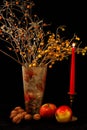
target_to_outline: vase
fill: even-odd
[[[32,114],[32,115],[40,112],[39,111],[39,110],[42,103],[44,93],[46,81],[47,69],[47,67],[29,67],[31,68],[23,66],[22,65],[23,84],[24,96],[25,108],[26,112]]]

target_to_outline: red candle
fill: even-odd
[[[75,93],[75,44],[73,42],[72,49],[71,62],[71,66],[70,70],[71,68],[70,73],[70,88],[69,93],[70,95],[74,95]]]

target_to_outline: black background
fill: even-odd
[[[41,19],[48,23],[50,23],[53,25],[49,28],[55,33],[56,32],[56,28],[61,25],[66,25],[68,29],[68,33],[69,35],[73,35],[75,33],[80,37],[84,46],[87,45],[87,18],[86,20],[87,13],[86,15],[87,10],[86,3],[83,1],[75,2],[77,1],[66,1],[60,0],[62,1],[54,0],[35,0],[35,6],[36,12],[40,18]],[[23,106],[24,108],[23,90],[22,77],[21,66],[17,63],[8,57],[1,53],[0,54],[0,115],[8,118],[10,110],[16,106]],[[70,66],[70,56],[68,60],[64,60],[55,64],[52,69],[48,69],[47,76],[45,93],[44,94],[43,103],[50,102],[54,102],[57,106],[65,104],[69,104],[69,97],[68,93],[69,89]],[[75,113],[77,116],[86,117],[87,115],[87,104],[86,106],[87,92],[87,55],[83,56],[81,55],[76,55],[76,73],[75,77],[76,83],[75,81],[76,94],[74,98],[73,109]]]

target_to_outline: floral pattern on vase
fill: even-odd
[[[27,68],[29,67],[22,66],[23,81],[24,97],[25,105],[25,109],[28,113],[35,114],[39,112],[39,109],[42,103],[44,92],[46,80],[47,71],[47,67],[33,67]]]

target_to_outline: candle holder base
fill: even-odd
[[[77,121],[79,119],[75,116],[72,116],[71,122]]]
[[[67,93],[70,95],[70,105],[71,109],[73,109],[72,104],[73,106],[74,99],[74,95],[75,97],[76,93],[74,94]],[[72,115],[71,123],[72,122],[79,120],[78,119],[76,116]]]

